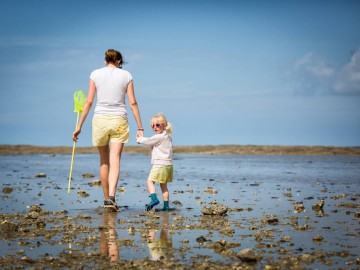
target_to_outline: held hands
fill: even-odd
[[[138,130],[136,133],[136,139],[140,138],[138,137],[143,137],[144,135],[144,131],[142,130]]]
[[[138,138],[143,137],[144,133],[144,131],[140,129],[140,130],[137,131],[136,136],[136,140],[139,145]]]

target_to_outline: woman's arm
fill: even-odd
[[[138,127],[138,130],[136,134],[136,137],[143,136],[144,132],[143,133],[143,128],[141,120],[140,113],[138,105],[136,101],[135,93],[133,83],[133,81],[130,81],[127,88],[127,97],[128,95],[129,104],[136,122]]]

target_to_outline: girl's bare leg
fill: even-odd
[[[156,193],[156,189],[154,183],[151,179],[148,179],[147,182],[148,190],[150,194]]]
[[[160,185],[162,192],[163,201],[169,201],[169,194],[167,186],[167,183],[160,183]]]

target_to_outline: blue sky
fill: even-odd
[[[150,117],[158,112],[164,112],[174,127],[174,145],[220,145],[224,144],[360,146],[360,1],[198,1],[107,1],[39,1],[2,0],[0,4],[0,73],[2,86],[0,90],[0,144],[26,144],[50,146],[72,146],[71,134],[75,126],[76,116],[73,110],[73,94],[78,88],[87,92],[89,75],[93,69],[102,67],[105,49],[114,48],[122,52],[127,63],[124,68],[132,73],[146,135],[152,135],[148,125]],[[91,115],[89,115],[77,146],[91,146]],[[131,112],[129,112],[132,136],[130,144],[136,145],[134,137],[136,129]]]

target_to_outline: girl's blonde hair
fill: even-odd
[[[164,128],[171,137],[172,133],[172,127],[171,123],[167,121],[166,116],[162,113],[158,113],[151,118],[150,125],[152,125],[159,122],[163,124],[164,124]]]

